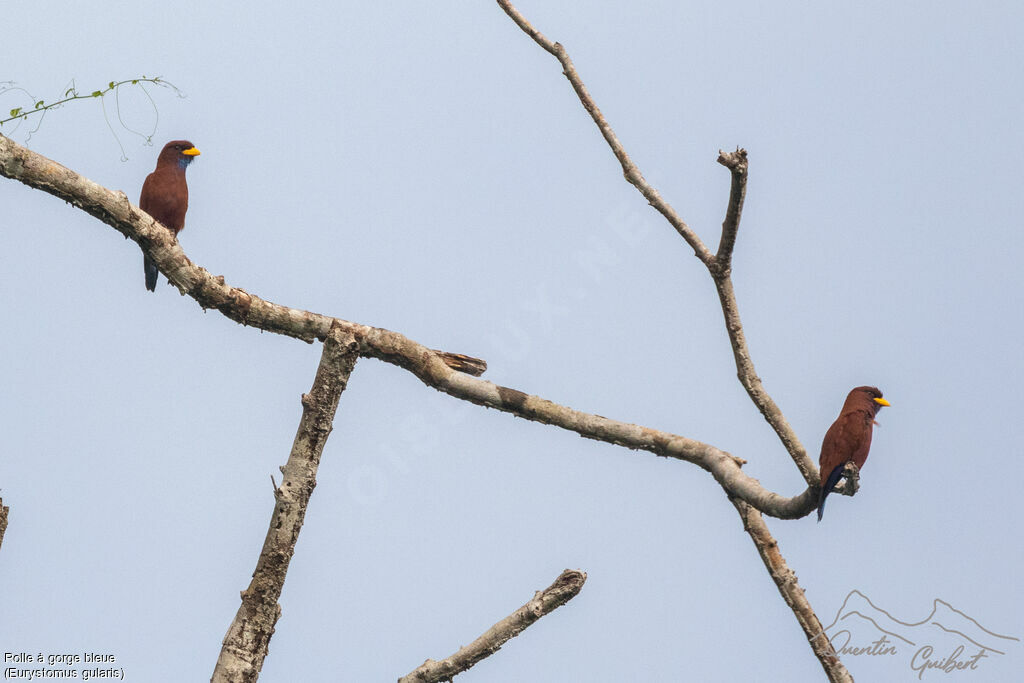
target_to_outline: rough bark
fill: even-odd
[[[316,485],[316,475],[323,449],[331,430],[338,403],[358,356],[355,339],[339,325],[329,331],[311,391],[302,396],[303,412],[290,454],[284,467],[281,485],[274,490],[275,504],[265,541],[250,584],[241,594],[242,603],[226,634],[211,683],[250,683],[257,680],[281,611],[278,602],[311,495]]]
[[[776,541],[773,537],[760,513],[745,503],[734,498],[730,498],[741,518],[745,529],[755,546],[770,576],[775,583],[782,597],[793,613],[806,636],[814,654],[821,664],[829,680],[835,683],[853,683],[853,679],[837,656],[821,624],[798,582],[796,574],[788,567]]]

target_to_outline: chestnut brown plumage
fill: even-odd
[[[821,482],[818,509],[818,522],[822,519],[826,498],[838,483],[843,474],[843,469],[846,463],[852,461],[857,465],[858,469],[863,467],[869,453],[875,416],[882,407],[890,405],[877,387],[861,386],[852,390],[848,395],[838,418],[828,430],[824,438],[819,461]]]
[[[188,190],[185,177],[185,170],[194,157],[199,155],[200,151],[190,142],[185,140],[178,140],[166,143],[158,158],[156,168],[145,180],[140,197],[140,208],[177,235],[183,228],[188,205]],[[146,256],[144,260],[145,281],[148,290],[155,291],[158,272],[157,265]]]

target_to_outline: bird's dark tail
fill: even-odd
[[[156,265],[148,256],[144,256],[144,267],[146,288],[150,291],[155,291],[158,275],[158,269]]]
[[[827,496],[835,487],[842,476],[845,463],[836,467],[830,472],[828,477],[819,494],[819,502],[817,511],[818,523],[822,518]]]

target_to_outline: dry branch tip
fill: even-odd
[[[470,644],[461,648],[450,656],[441,660],[428,659],[409,674],[399,679],[399,683],[436,683],[450,680],[499,650],[507,641],[516,636],[543,616],[565,604],[579,593],[588,576],[584,571],[567,569],[562,572],[549,587],[535,593],[533,598],[510,615],[498,622]]]

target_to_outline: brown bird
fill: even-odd
[[[156,168],[146,179],[143,185],[140,198],[140,208],[165,226],[176,236],[183,228],[188,205],[188,190],[185,177],[185,170],[194,157],[200,155],[200,151],[189,141],[180,140],[166,143],[158,158]],[[144,259],[145,282],[148,290],[155,291],[158,273],[157,265],[146,255]]]
[[[862,386],[854,389],[849,393],[838,418],[828,430],[824,438],[819,461],[821,482],[818,509],[818,522],[822,519],[826,498],[835,487],[842,476],[845,463],[852,461],[857,465],[858,469],[863,467],[869,453],[875,416],[883,406],[890,406],[889,402],[882,397],[882,392],[876,387]]]

